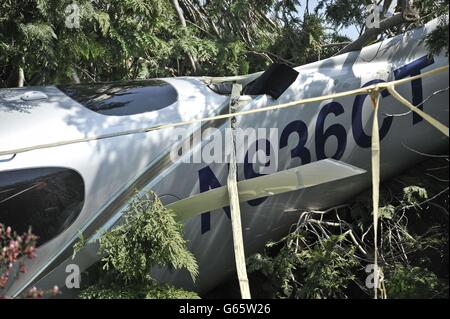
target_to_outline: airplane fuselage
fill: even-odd
[[[227,161],[206,162],[204,150],[215,136],[223,136],[228,125],[228,121],[215,121],[187,126],[183,139],[192,141],[187,157],[174,161],[171,157],[174,145],[180,145],[180,128],[167,128],[140,134],[133,134],[34,150],[0,157],[0,188],[2,175],[26,169],[65,168],[80,175],[83,185],[81,209],[65,224],[60,233],[49,234],[49,239],[39,249],[37,258],[30,262],[28,274],[20,277],[8,290],[12,295],[32,284],[44,288],[57,284],[64,288],[67,265],[74,264],[85,270],[99,259],[94,241],[100,229],[107,229],[119,222],[134,190],[154,190],[166,204],[226,185],[228,166]],[[267,155],[277,155],[265,164],[276,172],[330,158],[364,169],[368,173],[306,189],[254,200],[241,204],[244,241],[247,256],[260,250],[266,242],[282,237],[298,219],[298,210],[324,209],[343,203],[370,186],[372,105],[367,95],[358,95],[267,112],[237,117],[236,127],[243,129],[258,129],[274,133],[258,137],[252,145],[237,144],[237,152],[243,155],[238,165],[238,180],[251,179],[268,173],[253,162],[248,150],[252,147]],[[120,131],[188,120],[228,112],[229,96],[215,93],[199,78],[175,78],[161,80],[173,88],[173,101],[159,109],[141,110],[137,104],[132,112],[115,114],[113,107],[100,112],[89,109],[81,102],[65,94],[63,88],[53,87],[0,90],[0,151],[108,134]],[[445,54],[430,57],[422,40],[435,26],[434,22],[425,27],[373,45],[362,50],[296,68],[299,75],[293,84],[276,100],[267,95],[243,97],[248,101],[240,110],[246,110],[355,89],[377,83],[407,78],[449,64]],[[235,271],[233,245],[229,209],[225,207],[184,221],[189,247],[198,260],[201,273],[195,284],[187,273],[155,270],[155,278],[202,292],[209,290]],[[418,152],[436,154],[448,148],[448,139],[416,114],[410,113],[385,91],[380,101],[381,175],[386,180],[426,158]],[[397,87],[399,93],[448,126],[448,91],[429,98],[434,92],[448,87],[448,72],[412,82]],[[92,242],[72,259],[72,247],[80,231]],[[44,93],[47,98],[26,101],[20,97],[28,91]],[[195,142],[195,134],[209,129],[208,136]],[[68,296],[77,290],[63,289]]]

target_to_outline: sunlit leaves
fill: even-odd
[[[198,267],[194,257],[186,248],[186,242],[182,236],[182,226],[175,221],[173,212],[165,208],[155,194],[150,193],[143,196],[136,196],[128,207],[126,221],[121,225],[102,235],[100,242],[100,250],[106,254],[104,261],[106,269],[113,268],[119,272],[126,280],[144,280],[149,278],[151,269],[156,266],[165,267],[176,270],[187,269],[194,281],[198,273]]]

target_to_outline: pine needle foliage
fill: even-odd
[[[97,286],[92,286],[82,291],[80,295],[81,299],[200,299],[196,293],[177,288],[170,285],[160,285],[156,283],[143,284],[125,285],[116,283],[116,284]]]
[[[76,0],[2,0],[0,4],[0,87],[28,86],[80,82],[92,82],[139,79],[157,77],[192,75],[232,75],[261,71],[274,62],[284,63],[295,66],[326,58],[336,53],[348,39],[345,35],[343,27],[356,27],[363,32],[367,13],[364,7],[372,1],[364,0],[321,0],[316,3],[296,0],[243,0],[221,1],[176,0],[183,11],[185,26],[181,22],[173,5],[174,1],[160,0]],[[422,19],[411,27],[421,25],[438,16],[445,15],[448,10],[448,0],[414,1]],[[439,29],[430,36],[428,42],[431,52],[437,52],[448,45],[448,22],[443,21]],[[79,28],[69,28],[66,21],[76,13],[68,8],[75,3],[78,7]],[[388,31],[384,36],[392,36],[403,32],[402,27]]]
[[[103,234],[100,240],[100,251],[107,255],[103,259],[105,271],[114,268],[127,280],[143,280],[147,279],[152,268],[158,266],[176,270],[184,269],[188,270],[194,281],[198,274],[198,267],[194,257],[186,248],[186,242],[182,236],[182,225],[175,221],[173,212],[163,206],[159,198],[151,192],[141,196],[138,193],[130,203],[126,212],[126,218],[123,224]]]
[[[248,261],[250,273],[258,272],[271,284],[269,289],[263,286],[265,297],[313,299],[373,298],[373,287],[368,286],[369,272],[367,266],[373,264],[374,247],[373,242],[373,220],[370,190],[363,193],[348,204],[331,209],[325,212],[304,212],[290,234],[278,242],[268,244],[264,252],[250,257]],[[380,189],[381,203],[379,218],[378,240],[379,264],[382,270],[385,296],[390,299],[421,298],[448,298],[449,291],[448,278],[448,229],[449,225],[448,214],[449,205],[448,196],[448,158],[442,159],[437,158],[423,163],[404,174],[382,184]]]
[[[93,285],[84,289],[80,296],[87,299],[96,298],[198,298],[196,294],[169,285],[159,284],[152,278],[151,273],[155,267],[168,269],[176,271],[185,270],[189,273],[194,281],[198,275],[198,266],[194,256],[187,248],[187,243],[183,236],[183,226],[174,219],[174,213],[165,207],[154,192],[149,192],[142,195],[137,193],[130,202],[125,213],[125,219],[121,224],[102,234],[99,240],[99,251],[103,256],[99,270],[98,264],[91,269],[91,276],[97,277]]]

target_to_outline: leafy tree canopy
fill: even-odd
[[[196,74],[201,75],[229,75],[259,71],[272,62],[281,62],[293,65],[299,65],[335,54],[342,47],[325,45],[349,40],[341,32],[342,27],[356,25],[363,33],[366,14],[364,7],[371,1],[359,0],[319,0],[316,6],[308,1],[292,0],[262,0],[258,1],[244,0],[81,0],[5,0],[0,3],[0,87],[74,82],[105,81]],[[419,24],[445,13],[448,9],[448,0],[415,1],[421,18]],[[437,52],[448,40],[444,22],[440,32],[430,39],[430,47]],[[395,33],[403,30],[389,30]]]

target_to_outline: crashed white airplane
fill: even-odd
[[[155,278],[204,293],[235,271],[232,234],[225,187],[228,170],[228,163],[205,162],[200,154],[209,140],[197,141],[184,156],[203,159],[199,161],[171,160],[172,145],[179,145],[179,130],[168,127],[143,133],[114,135],[121,132],[228,113],[232,78],[221,79],[182,77],[117,83],[55,86],[0,90],[0,222],[22,232],[30,226],[39,238],[38,257],[28,262],[29,273],[20,275],[5,291],[13,297],[32,285],[44,289],[57,285],[63,288],[64,296],[71,296],[77,289],[64,289],[67,265],[76,264],[83,271],[99,260],[95,242],[99,230],[110,228],[119,222],[134,190],[153,190],[177,213],[185,225],[185,236],[199,264],[200,274],[195,284],[186,273],[155,270]],[[243,150],[244,157],[238,168],[244,242],[247,255],[257,252],[267,241],[281,238],[298,219],[298,210],[323,209],[343,203],[370,186],[372,107],[367,94],[237,117],[237,128],[277,128],[277,135],[255,141],[259,153],[275,154],[276,163],[256,164],[246,149],[252,145],[237,145],[237,150]],[[292,69],[282,65],[274,65],[264,73],[237,78],[243,86],[241,111],[350,90],[381,82],[410,77],[449,64],[446,55],[429,56],[423,39],[438,25],[435,21],[423,27],[372,45],[361,50]],[[416,114],[392,115],[405,113],[406,109],[384,90],[379,114],[381,146],[381,172],[383,180],[397,174],[425,158],[420,153],[438,153],[448,148],[448,139]],[[427,97],[449,85],[448,72],[418,80],[397,87],[400,94],[448,126],[448,92]],[[196,132],[211,127],[217,135],[230,125],[226,119],[192,124],[184,140],[191,141]],[[90,242],[72,259],[73,246],[81,231]],[[259,169],[274,164],[276,168],[269,174]]]

